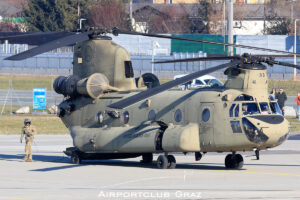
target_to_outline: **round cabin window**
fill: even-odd
[[[210,118],[210,112],[208,108],[205,108],[202,113],[202,121],[207,122]]]
[[[182,119],[182,111],[179,109],[178,109],[175,111],[174,118],[176,122],[180,122]]]
[[[154,110],[150,110],[150,112],[148,114],[148,120],[153,121],[156,119],[156,114]]]
[[[102,112],[99,112],[99,113],[95,115],[95,119],[97,122],[97,123],[101,124],[103,122],[104,118],[104,116]]]
[[[121,118],[124,124],[127,124],[129,121],[129,113],[130,112],[126,111],[122,113]]]

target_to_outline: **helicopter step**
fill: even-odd
[[[236,154],[234,151],[232,154],[228,154],[225,158],[225,167],[229,169],[241,169],[243,166],[244,162],[243,158],[241,154]]]

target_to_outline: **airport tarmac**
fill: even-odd
[[[70,164],[70,159],[61,152],[67,147],[72,146],[72,141],[69,135],[37,135],[33,146],[34,162],[28,164],[22,160],[24,153],[24,144],[19,144],[19,135],[0,135],[0,199],[52,200],[57,199],[140,199],[300,199],[300,136],[294,136],[280,146],[266,151],[261,151],[261,160],[256,160],[253,152],[242,153],[245,163],[242,170],[227,170],[224,166],[225,153],[208,153],[199,161],[195,162],[193,154],[176,154],[177,169],[157,169],[155,163],[146,165],[139,163],[140,158],[121,160],[99,161],[86,162],[81,165]]]

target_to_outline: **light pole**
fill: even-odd
[[[156,41],[152,41],[152,74],[154,74],[154,56],[155,50],[154,52],[156,46],[158,49],[160,46],[158,42]]]
[[[82,28],[82,21],[84,21],[88,19],[80,18],[80,31]]]
[[[233,8],[233,0],[228,0],[228,27],[227,25],[228,33],[228,43],[233,44],[233,11],[234,13]],[[228,54],[229,56],[233,56],[233,48],[232,46],[228,46]]]
[[[295,19],[294,26],[294,65],[297,65],[297,59],[296,55],[295,55],[297,51],[296,42],[296,37],[297,33],[296,35],[297,25],[297,21],[300,19]],[[293,80],[296,80],[297,78],[297,70],[298,69],[294,68],[294,73]]]

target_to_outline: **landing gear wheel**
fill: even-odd
[[[152,163],[153,159],[153,154],[151,153],[145,153],[147,154],[143,154],[142,157],[142,158],[141,162],[144,163]]]
[[[173,155],[169,155],[167,156],[168,162],[168,167],[169,169],[173,169],[176,168],[176,160],[174,156]]]
[[[235,156],[236,164],[235,169],[241,169],[242,168],[244,163],[243,158],[241,154],[236,154]]]
[[[195,152],[195,161],[197,161],[201,160],[202,156],[203,155],[199,152]]]
[[[234,163],[233,162],[232,156],[234,156],[232,154],[228,154],[225,158],[225,167],[228,168],[233,168]]]
[[[81,164],[81,160],[82,161],[78,154],[74,154],[76,153],[72,154],[71,159],[73,164]]]
[[[257,160],[259,160],[260,154],[259,150],[257,149],[256,148],[255,153]]]
[[[243,166],[243,157],[239,154],[234,155],[232,154],[228,154],[225,159],[225,167],[231,169],[241,169]]]
[[[157,160],[157,167],[160,169],[166,169],[168,166],[168,160],[167,156],[163,155],[160,155]]]

